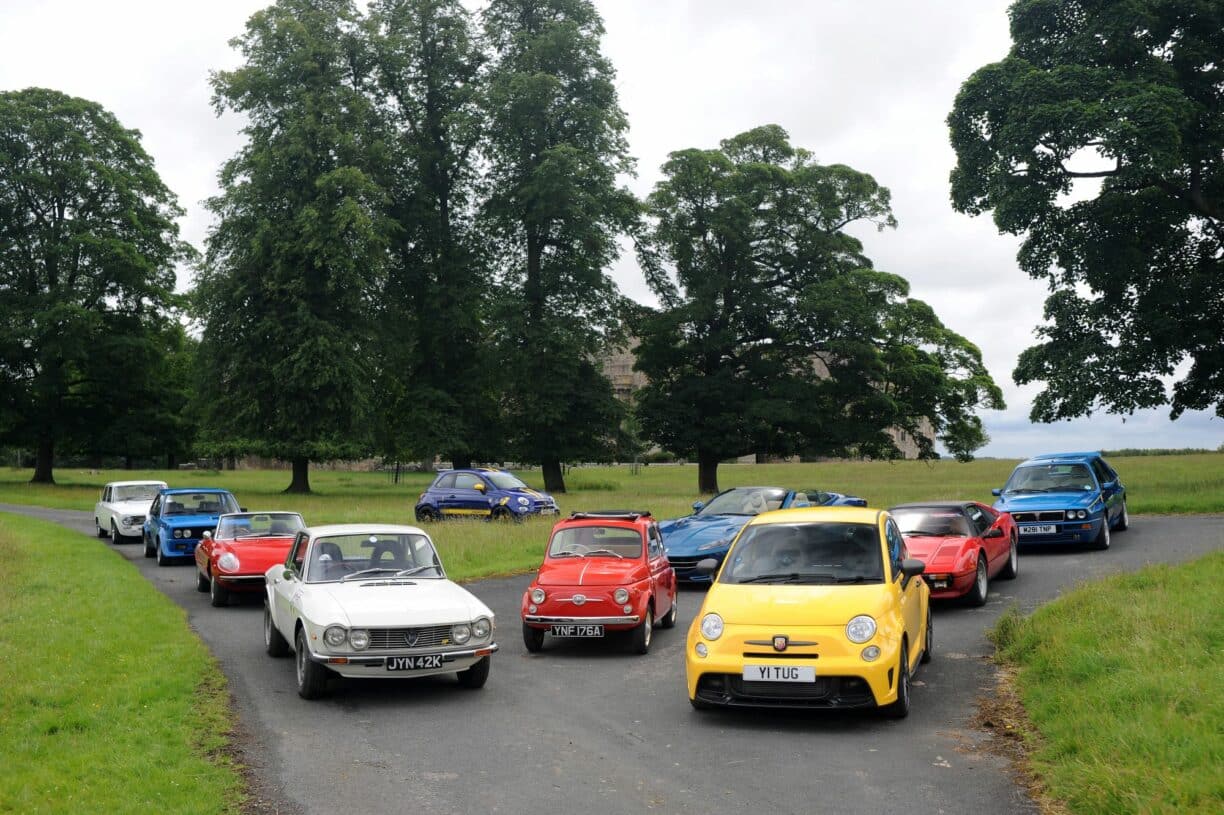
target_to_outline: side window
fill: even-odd
[[[478,477],[469,473],[461,473],[456,475],[455,480],[455,489],[475,489],[475,485],[481,481]]]
[[[899,579],[902,559],[903,561],[906,554],[904,540],[894,521],[890,519],[886,525],[886,538],[888,546],[889,557],[894,580]]]
[[[151,518],[160,515],[161,497],[160,495],[156,497],[151,505],[149,514]]]
[[[978,507],[970,506],[967,511],[976,535],[980,536],[988,530],[992,522]]]
[[[289,565],[300,575],[303,568],[308,540],[307,535],[300,531],[291,550],[289,561]]]
[[[435,485],[435,488],[442,489],[453,489],[455,486],[456,474],[452,473],[450,474],[446,474],[439,478]]]
[[[112,488],[108,486],[104,488],[101,500],[104,502],[110,502],[111,498]]]
[[[1103,484],[1114,479],[1108,469],[1101,459],[1093,459],[1092,463],[1092,467],[1099,484]]]
[[[656,556],[664,554],[664,549],[659,531],[656,525],[652,524],[649,528],[648,537],[649,552],[652,556]]]

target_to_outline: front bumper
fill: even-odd
[[[931,567],[928,573],[923,573],[923,578],[930,590],[930,599],[952,599],[961,597],[967,594],[972,588],[976,579],[976,568],[954,574],[950,570]]]
[[[408,651],[404,650],[382,651],[376,655],[365,653],[333,654],[308,653],[309,659],[346,678],[401,678],[420,677],[467,670],[480,660],[497,652],[499,648],[498,643],[493,642],[479,647],[455,650],[428,649],[423,651]],[[409,657],[429,656],[442,655],[442,667],[434,669],[401,670],[393,671],[387,669],[388,660],[395,657]]]
[[[1060,545],[1089,543],[1095,540],[1100,533],[1103,517],[1096,517],[1082,520],[1057,522],[1052,524],[1035,522],[1017,522],[1018,542],[1022,545]],[[1051,524],[1057,528],[1054,533],[1033,534],[1025,532],[1025,528]]]
[[[252,575],[231,575],[219,572],[213,572],[219,584],[231,592],[254,592],[263,590],[266,580],[263,573]]]
[[[702,574],[696,571],[696,564],[702,560],[711,559],[717,561],[720,567],[727,553],[725,551],[712,554],[703,553],[696,555],[668,555],[668,560],[674,571],[678,581],[699,584],[707,584],[712,583],[714,575],[718,574],[718,567],[710,574]]]
[[[636,627],[641,621],[642,617],[636,614],[613,617],[607,616],[592,616],[588,617],[568,615],[569,616],[529,614],[523,617],[523,622],[533,627],[546,628],[554,624],[598,624],[611,628],[615,627],[628,628]]]

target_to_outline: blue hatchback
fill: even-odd
[[[1004,487],[991,492],[999,498],[992,504],[996,510],[1009,512],[1016,522],[1021,544],[1085,544],[1097,549],[1109,549],[1112,530],[1125,530],[1129,524],[1125,489],[1118,475],[1099,452],[1070,452],[1039,455],[1024,461],[1015,468]]]
[[[214,533],[220,514],[244,511],[230,492],[219,488],[169,488],[160,490],[151,506],[142,529],[145,557],[156,557],[159,565],[165,566],[177,560],[192,556],[205,532]]]
[[[451,470],[440,473],[428,489],[421,494],[415,507],[415,518],[422,522],[443,518],[474,517],[489,519],[521,519],[529,515],[555,515],[559,511],[553,496],[532,489],[511,473],[493,468]]]
[[[866,499],[822,490],[796,490],[774,487],[738,487],[717,494],[707,502],[693,503],[694,514],[682,518],[660,521],[659,528],[668,557],[678,580],[696,583],[711,583],[713,574],[696,572],[695,566],[700,561],[709,557],[722,563],[733,539],[752,517],[769,510],[834,505],[867,506]]]

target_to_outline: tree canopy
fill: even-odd
[[[55,446],[67,444],[75,450],[95,450],[104,428],[122,419],[128,405],[158,401],[159,363],[174,308],[176,265],[191,259],[191,249],[179,239],[175,220],[182,212],[173,193],[163,184],[136,131],[126,129],[100,105],[51,90],[34,88],[0,94],[0,302],[0,438],[34,446],[37,458],[33,481],[52,482]]]
[[[1219,328],[1224,322],[1224,6],[1212,0],[1018,0],[1010,8],[1012,47],[1005,60],[980,68],[963,84],[948,120],[958,162],[951,175],[952,204],[972,216],[990,210],[1000,231],[1025,236],[1018,262],[1031,277],[1048,280],[1050,291],[1037,344],[1023,352],[1013,375],[1017,383],[1044,382],[1031,411],[1033,421],[1049,421],[1091,414],[1097,408],[1120,414],[1170,403],[1173,418],[1190,409],[1212,409],[1224,417],[1224,349]],[[1084,188],[1092,179],[1099,191]]]

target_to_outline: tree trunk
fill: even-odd
[[[35,469],[30,483],[54,484],[53,471],[53,462],[54,444],[51,438],[40,438],[37,445]]]
[[[134,459],[132,455],[126,455],[124,459],[124,470],[134,470]]]
[[[291,460],[292,466],[292,476],[291,485],[283,492],[291,494],[310,494],[311,490],[309,484],[309,459],[305,457],[296,457]]]
[[[544,477],[544,488],[546,492],[555,494],[566,492],[564,480],[560,462],[555,459],[547,459],[541,462],[541,466]]]
[[[171,452],[166,454],[166,470],[173,470],[177,469],[178,462],[176,454]]]
[[[699,492],[703,494],[715,494],[719,492],[717,480],[717,469],[719,462],[718,456],[708,451],[698,450],[698,466]]]
[[[473,460],[470,454],[451,454],[450,458],[453,469],[470,469],[473,465]]]

